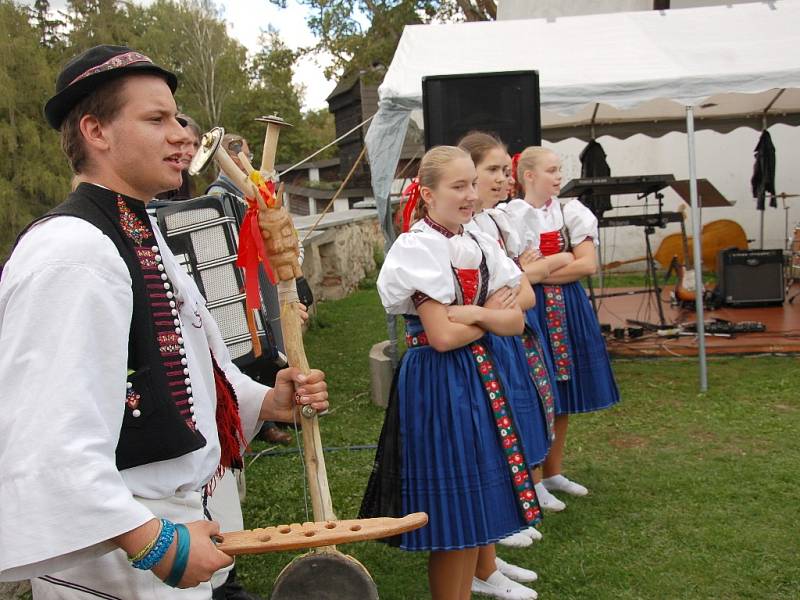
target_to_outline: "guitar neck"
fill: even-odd
[[[692,258],[689,252],[688,241],[688,237],[686,231],[686,210],[682,211],[683,215],[683,219],[681,222],[681,234],[684,257],[683,264],[688,266],[686,267],[690,269],[694,267]]]
[[[603,270],[612,270],[624,265],[642,261],[646,260],[647,256],[644,256],[635,258],[621,261],[614,261],[603,265]]]

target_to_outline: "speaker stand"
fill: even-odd
[[[652,247],[650,239],[650,235],[655,234],[655,228],[648,225],[645,229],[646,255],[646,260],[652,281],[652,288],[655,298],[659,316],[659,323],[662,327],[666,326],[666,321],[662,304],[662,290],[658,282],[656,267],[656,262],[652,251]]]
[[[645,226],[644,230],[646,249],[646,257],[647,271],[652,281],[652,284],[642,289],[632,290],[621,292],[612,292],[599,294],[595,294],[591,279],[587,277],[591,302],[596,315],[598,310],[596,300],[604,298],[645,294],[654,296],[659,317],[659,323],[655,324],[627,319],[627,321],[636,325],[644,327],[649,330],[657,330],[670,327],[666,321],[662,301],[662,289],[658,281],[656,263],[650,239],[650,235],[655,233],[655,226]]]

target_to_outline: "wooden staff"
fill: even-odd
[[[285,351],[290,365],[299,368],[306,376],[310,371],[304,348],[302,333],[302,323],[296,306],[299,302],[295,280],[303,275],[299,262],[299,246],[297,234],[287,210],[283,205],[283,185],[277,189],[274,202],[270,207],[259,197],[259,224],[271,266],[278,280],[277,285],[281,310],[280,319]],[[335,520],[329,488],[316,411],[310,406],[304,406],[301,412],[305,464],[314,517],[318,521]],[[274,172],[274,162],[280,128],[287,125],[278,117],[263,117],[257,120],[267,123],[267,128],[260,172],[261,177],[270,177]],[[252,168],[244,155],[240,153],[239,158],[248,170]]]
[[[340,600],[378,600],[377,588],[366,568],[354,558],[339,552],[333,544],[337,541],[332,537],[328,545],[319,547],[305,555],[298,557],[283,569],[273,587],[272,600],[294,600],[298,598],[336,598]],[[299,244],[296,231],[283,203],[283,188],[279,187],[274,202],[266,203],[259,198],[259,224],[273,271],[276,275],[281,309],[281,324],[285,351],[290,365],[299,368],[304,375],[310,372],[303,345],[301,320],[295,305],[299,303],[295,281],[302,273],[299,263]],[[304,459],[315,522],[335,520],[328,483],[317,414],[311,406],[305,405],[301,411]],[[260,119],[268,124],[260,173],[254,177],[269,176],[274,173],[275,150],[282,120],[272,117]],[[421,514],[423,521],[414,522],[410,530],[427,523],[427,515]],[[348,526],[350,533],[363,528],[355,521]],[[384,535],[393,535],[386,527]]]
[[[427,525],[426,513],[415,513],[399,519],[383,518],[336,522],[329,489],[317,414],[311,406],[305,405],[301,411],[304,458],[315,523],[284,525],[272,528],[224,534],[219,548],[231,554],[266,552],[290,548],[316,548],[310,553],[296,558],[281,573],[273,589],[272,600],[285,600],[310,597],[341,600],[377,600],[377,589],[365,567],[352,557],[342,554],[331,544],[393,536]],[[273,197],[269,191],[270,181],[274,189],[275,179],[274,162],[280,128],[287,125],[280,119],[272,116],[256,119],[268,124],[260,172],[256,171],[242,152],[238,156],[245,172],[238,167],[224,149],[218,147],[224,130],[217,127],[203,136],[200,149],[190,165],[190,173],[195,174],[203,170],[214,158],[223,171],[249,199],[255,199],[258,205],[258,223],[272,270],[276,277],[281,307],[281,322],[285,351],[290,365],[307,375],[310,371],[303,344],[301,320],[296,305],[299,301],[294,280],[303,275],[298,260],[300,252],[297,233],[283,203],[283,185],[279,186]]]

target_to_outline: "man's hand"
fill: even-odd
[[[264,399],[260,415],[261,420],[270,420],[290,423],[294,421],[296,411],[299,406],[309,404],[318,412],[326,411],[329,405],[328,400],[327,384],[325,380],[325,374],[319,370],[311,370],[308,375],[303,375],[299,369],[294,366],[278,371],[274,388],[268,391]]]
[[[305,324],[308,320],[309,316],[307,311],[307,307],[303,304],[299,302],[294,304],[297,310],[302,323]]]
[[[189,557],[186,569],[178,587],[183,588],[194,587],[203,582],[208,581],[215,572],[224,567],[232,564],[233,558],[217,549],[211,538],[219,533],[219,524],[214,521],[201,520],[188,523],[186,525],[190,533],[190,540]],[[173,543],[165,556],[152,570],[154,574],[163,580],[167,579],[173,565],[176,552],[177,531]]]

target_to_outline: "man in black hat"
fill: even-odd
[[[34,598],[171,598],[207,600],[212,594],[208,578],[231,561],[211,541],[219,527],[204,518],[204,500],[221,471],[242,466],[241,446],[254,435],[263,419],[291,420],[299,403],[327,409],[327,389],[320,370],[304,376],[296,369],[280,370],[274,388],[267,388],[243,375],[235,366],[195,284],[173,256],[144,207],[156,194],[181,184],[181,145],[187,141],[173,98],[176,77],[129,47],[97,46],[70,61],[58,77],[57,93],[44,108],[49,124],[60,131],[63,149],[81,183],[68,199],[26,229],[6,265],[0,285],[0,504],[0,581],[33,578]]]

